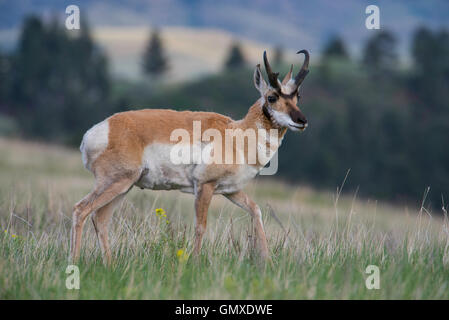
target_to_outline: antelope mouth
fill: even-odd
[[[307,123],[305,124],[289,124],[288,126],[294,131],[303,131],[307,128],[308,124]]]

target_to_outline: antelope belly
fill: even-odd
[[[179,189],[186,192],[193,192],[193,181],[192,176],[193,164],[173,164],[170,158],[170,152],[172,145],[157,144],[153,144],[146,147],[144,151],[142,164],[146,173],[139,180],[136,185],[142,188],[157,190],[166,190]]]

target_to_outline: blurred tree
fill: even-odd
[[[11,98],[14,103],[14,112],[24,133],[29,136],[38,137],[61,142],[78,143],[85,130],[108,113],[109,81],[106,58],[92,42],[87,24],[83,22],[79,32],[68,35],[66,29],[55,20],[45,25],[38,17],[32,16],[25,20],[16,53],[13,58],[12,89]]]
[[[246,62],[239,43],[235,42],[234,42],[231,47],[227,58],[225,62],[225,67],[229,69],[236,69],[245,66]]]
[[[433,33],[432,31],[424,27],[422,27],[417,29],[413,36],[412,47],[412,55],[418,72],[425,74],[434,76],[437,75],[441,75],[449,71],[449,33],[444,29],[438,32]]]
[[[444,29],[442,29],[439,33],[437,37],[437,41],[440,45],[440,50],[439,48],[440,56],[439,54],[440,68],[446,80],[448,80],[449,78],[449,34],[448,30]]]
[[[410,139],[414,141],[414,146],[409,147],[413,153],[421,155],[413,158],[412,166],[426,168],[426,175],[416,175],[420,183],[424,182],[439,193],[441,202],[443,196],[446,203],[449,196],[442,191],[449,188],[447,184],[449,180],[449,154],[447,146],[449,145],[449,33],[445,30],[433,32],[425,27],[420,27],[414,34],[412,45],[412,56],[414,61],[411,79],[409,80],[410,90],[416,98],[411,105],[413,112],[413,119],[419,119],[411,129],[409,135]]]
[[[412,55],[416,66],[415,72],[417,71],[421,73],[427,72],[432,73],[438,72],[438,66],[433,56],[439,52],[435,52],[435,50],[438,45],[435,41],[433,34],[430,30],[424,27],[420,27],[414,34],[412,44]]]
[[[8,102],[9,98],[9,94],[10,88],[9,89],[10,77],[10,58],[0,50],[0,112],[5,113],[9,112]]]
[[[367,42],[363,50],[363,63],[367,69],[372,73],[377,75],[381,75],[385,73],[389,73],[397,67],[398,57],[396,51],[396,46],[397,44],[396,39],[393,34],[388,31],[380,31],[371,37]]]
[[[347,51],[346,46],[342,38],[338,36],[333,36],[325,46],[322,54],[324,59],[331,58],[349,59],[349,55]]]
[[[415,32],[412,43],[412,55],[414,62],[414,68],[413,72],[415,76],[411,82],[412,90],[423,100],[428,102],[426,109],[418,109],[418,114],[422,114],[431,110],[438,113],[443,112],[449,113],[449,108],[447,102],[449,98],[449,34],[445,29],[438,32],[433,32],[425,27],[421,27]]]
[[[339,70],[343,68],[342,63],[346,63],[350,62],[348,53],[344,42],[342,38],[337,35],[332,36],[322,50],[321,63],[318,70],[318,73],[322,81],[323,85],[328,86],[332,84],[332,77],[334,77],[338,74]]]
[[[278,45],[278,46],[275,47],[274,52],[273,61],[273,65],[277,66],[281,65],[284,59],[284,51],[282,47]]]
[[[155,29],[151,34],[150,39],[146,48],[143,55],[143,70],[147,75],[156,76],[161,76],[166,73],[169,67],[168,62],[165,51],[163,45],[159,30]]]

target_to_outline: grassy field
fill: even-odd
[[[65,285],[72,206],[92,188],[93,178],[82,166],[80,152],[59,147],[0,139],[0,241],[0,299],[323,299],[449,299],[449,223],[442,215],[421,210],[399,208],[373,201],[359,200],[352,194],[339,196],[338,192],[318,192],[303,186],[295,187],[268,180],[256,179],[246,190],[262,207],[273,264],[260,269],[252,257],[250,217],[219,195],[212,200],[203,252],[198,262],[187,258],[193,247],[193,196],[175,192],[158,192],[133,189],[115,213],[111,229],[113,264],[110,268],[103,267],[92,224],[86,224],[80,265],[80,290],[68,290]],[[367,265],[377,265],[380,270],[380,290],[368,290],[365,285]],[[156,208],[164,208],[170,224],[155,214]],[[185,250],[186,254],[178,256],[178,249]]]

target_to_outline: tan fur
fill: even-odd
[[[202,243],[202,238],[206,229],[207,216],[209,205],[213,195],[215,186],[215,182],[213,181],[211,182],[205,183],[199,186],[198,189],[197,196],[195,200],[196,219],[195,238],[195,248],[194,254],[199,255]]]
[[[214,128],[219,130],[224,134],[224,129],[233,121],[230,118],[216,113],[208,112],[177,111],[166,109],[145,109],[143,110],[132,111],[115,114],[108,119],[109,125],[109,143],[107,148],[99,158],[93,163],[93,171],[101,170],[110,163],[114,161],[114,166],[118,166],[117,161],[124,167],[132,165],[137,169],[141,164],[143,151],[146,146],[155,142],[171,144],[176,144],[170,141],[170,135],[172,131],[178,128],[182,128],[187,130],[192,136],[193,128],[193,121],[201,121],[203,131],[209,128]]]
[[[109,127],[109,143],[107,148],[98,158],[93,161],[92,167],[93,172],[104,171],[108,164],[113,163],[114,167],[121,166],[125,168],[130,166],[139,167],[141,163],[143,151],[146,146],[155,142],[171,144],[177,143],[170,140],[170,135],[172,131],[178,128],[186,129],[192,136],[193,132],[193,121],[201,121],[201,126],[202,132],[210,128],[218,129],[224,138],[225,137],[225,129],[253,129],[257,131],[257,122],[261,123],[266,130],[276,129],[276,126],[266,119],[261,110],[261,107],[257,101],[250,109],[245,118],[239,121],[235,121],[230,118],[220,114],[211,112],[200,112],[184,111],[180,112],[168,109],[148,109],[119,113],[112,116],[108,119]],[[281,97],[282,100],[277,108],[280,111],[286,112],[294,106]],[[285,134],[286,130],[284,128],[279,135],[281,139]],[[224,149],[224,139],[223,140],[223,151]]]

